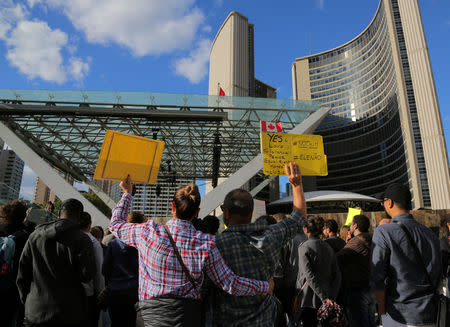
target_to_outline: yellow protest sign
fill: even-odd
[[[97,164],[94,176],[94,179],[122,181],[129,173],[134,183],[151,184],[155,184],[157,177],[164,148],[164,142],[124,133],[108,130],[106,134]]]
[[[351,225],[351,224],[353,220],[354,216],[363,214],[362,213],[362,210],[357,208],[349,208],[347,218],[345,224],[347,226]]]
[[[263,172],[267,175],[285,175],[284,166],[287,163],[292,161],[297,163],[301,170],[302,175],[307,176],[324,176],[328,175],[326,155],[324,153],[323,141],[322,136],[318,135],[295,134],[277,133],[263,133],[261,135],[261,151],[263,155]]]

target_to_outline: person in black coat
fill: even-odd
[[[105,277],[105,283],[108,290],[109,297],[108,302],[108,309],[111,320],[111,327],[134,327],[136,324],[136,311],[134,306],[138,299],[138,284],[139,270],[138,253],[137,249],[124,243],[120,240],[115,238],[108,244],[105,255],[102,270]],[[140,224],[146,221],[145,216],[139,212],[133,212],[127,217],[127,222]]]
[[[53,222],[40,224],[30,236],[25,246],[20,260],[17,281],[20,297],[25,306],[25,313],[24,326],[85,326],[87,318],[86,295],[81,282],[87,282],[93,278],[96,270],[92,242],[88,236],[80,230],[79,225],[80,216],[83,211],[83,206],[81,202],[75,199],[68,199],[61,204],[60,219]]]

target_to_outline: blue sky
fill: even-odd
[[[0,88],[37,89],[71,89],[169,92],[206,94],[208,89],[208,68],[209,46],[220,26],[230,11],[237,11],[248,17],[255,26],[255,74],[257,78],[277,88],[279,99],[292,97],[291,65],[295,58],[336,47],[352,39],[365,28],[373,17],[378,5],[378,0],[304,0],[275,2],[264,0],[207,0],[26,0],[20,1],[0,0]],[[432,63],[447,143],[450,144],[450,65],[448,60],[450,51],[450,0],[419,0]],[[22,192],[25,197],[31,197],[34,183],[33,173],[27,167],[25,171]]]

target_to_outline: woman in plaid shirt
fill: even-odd
[[[138,321],[141,316],[145,326],[167,326],[176,327],[193,326],[197,327],[202,325],[200,289],[204,280],[204,272],[219,287],[228,293],[238,296],[249,296],[273,292],[273,281],[259,281],[237,276],[229,268],[224,261],[216,246],[214,237],[196,230],[190,221],[199,214],[200,196],[197,185],[189,185],[178,189],[174,195],[172,205],[173,219],[167,222],[166,227],[151,220],[143,224],[126,223],[126,219],[132,200],[132,185],[130,175],[120,185],[124,193],[113,212],[109,228],[114,235],[125,243],[137,248],[139,253],[139,290]],[[176,248],[171,244],[170,237],[172,237]],[[181,255],[178,259],[176,251]]]

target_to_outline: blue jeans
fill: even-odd
[[[348,289],[344,291],[344,302],[345,312],[347,316],[349,322],[349,326],[352,327],[358,326],[365,327],[376,327],[375,318],[375,300],[374,296],[369,287],[363,287],[365,288]]]

